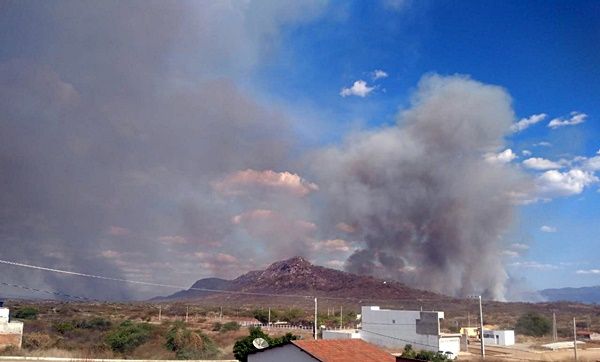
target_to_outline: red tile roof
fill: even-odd
[[[291,342],[296,346],[320,361],[325,362],[344,362],[351,361],[374,362],[395,362],[395,357],[388,353],[371,344],[359,339],[347,339],[343,340],[296,340]]]

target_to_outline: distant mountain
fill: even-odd
[[[217,292],[213,290],[248,293],[244,294],[227,293],[227,298],[237,299],[241,296],[247,299],[251,298],[254,294],[273,294],[291,296],[321,296],[345,298],[353,298],[369,300],[382,300],[431,299],[450,298],[431,292],[415,289],[395,281],[386,281],[368,276],[363,276],[315,265],[300,257],[295,257],[290,259],[273,263],[267,269],[259,271],[251,271],[232,280],[216,278],[209,278],[198,280],[190,289],[181,291],[165,297],[157,297],[152,300],[164,300],[168,301],[209,299],[213,297],[223,297],[224,293]],[[208,289],[209,291],[197,289]]]
[[[549,301],[568,301],[585,303],[592,304],[596,304],[600,303],[600,286],[592,286],[588,287],[571,288],[573,287],[547,289],[541,290],[539,293]]]

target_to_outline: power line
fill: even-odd
[[[109,277],[101,275],[85,273],[46,267],[0,259],[0,264],[26,268],[42,271],[50,272],[69,275],[109,281],[127,283],[139,285],[161,287],[179,290],[187,290],[239,295],[293,298],[314,298],[314,295],[289,294],[250,292],[215,289],[190,287],[179,285],[161,283],[149,282],[120,278]],[[388,299],[368,298],[346,297],[319,296],[319,299],[332,300],[341,300],[357,302],[368,301],[383,301],[406,302],[430,302],[453,301],[457,299],[450,297],[432,298],[422,298],[402,299],[394,298]]]
[[[74,299],[89,301],[103,302],[103,301],[96,299],[80,296],[65,293],[57,291],[52,291],[43,289],[28,287],[23,285],[3,282],[0,282],[0,285],[26,290],[34,292],[47,294],[65,297],[69,298]]]

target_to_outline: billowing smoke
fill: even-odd
[[[483,289],[490,295],[501,298],[506,277],[499,254],[502,234],[510,223],[512,207],[509,192],[521,178],[510,166],[486,161],[484,153],[500,151],[513,117],[509,97],[502,89],[459,77],[426,76],[420,84],[409,109],[400,114],[397,126],[353,134],[342,146],[307,153],[284,106],[261,102],[264,95],[249,85],[264,57],[277,52],[280,28],[289,28],[317,17],[324,7],[322,1],[231,2],[227,1],[104,1],[6,1],[0,13],[0,160],[0,245],[4,259],[113,277],[186,285],[206,276],[232,277],[283,258],[301,255],[330,266],[340,267],[345,261],[350,271],[397,278],[419,286],[457,295]],[[1,265],[0,281],[97,298],[123,298],[151,296],[172,291],[140,290],[127,285],[60,276]]]
[[[354,134],[341,146],[328,149],[318,155],[315,170],[320,188],[329,202],[328,219],[351,226],[348,238],[361,241],[362,247],[347,259],[346,268],[350,271],[398,279],[419,287],[455,295],[482,292],[490,297],[503,298],[507,275],[501,261],[502,236],[511,223],[513,204],[510,195],[522,179],[516,170],[504,163],[487,161],[483,154],[500,149],[514,117],[509,96],[502,88],[483,84],[462,76],[445,77],[430,75],[422,78],[407,110],[400,112],[397,125],[373,131]]]

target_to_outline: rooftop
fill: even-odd
[[[373,345],[362,340],[356,339],[348,339],[346,340],[297,340],[291,342],[296,346],[320,361],[327,362],[364,361],[365,362],[395,362],[395,357]]]

